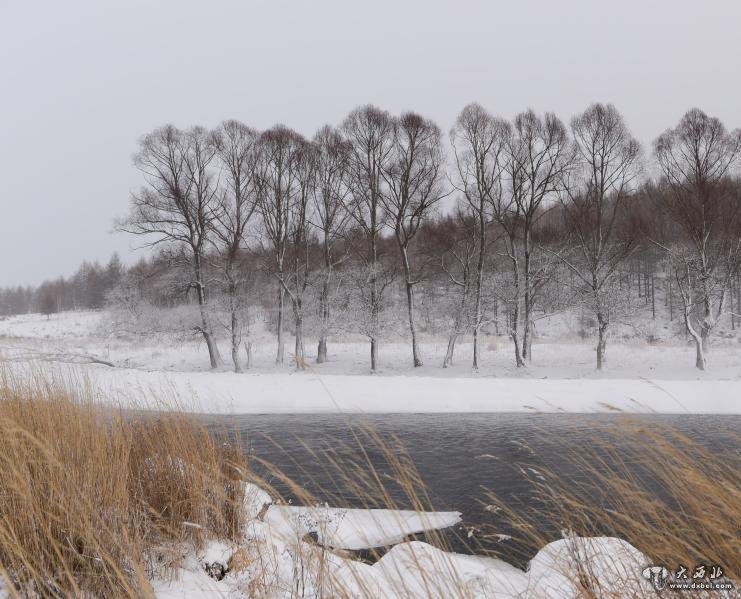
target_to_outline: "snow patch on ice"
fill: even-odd
[[[276,530],[290,536],[301,538],[309,533],[316,533],[319,544],[336,549],[357,550],[388,546],[399,542],[411,535],[427,531],[447,528],[453,526],[461,521],[461,514],[457,512],[421,512],[410,510],[366,509],[353,509],[322,507],[304,507],[281,505],[274,505],[269,508],[264,520]]]

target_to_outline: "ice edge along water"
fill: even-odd
[[[110,371],[102,367],[86,367],[80,374],[90,377],[105,398],[121,405],[161,409],[167,407],[169,397],[178,408],[197,413],[222,414],[351,413],[495,413],[499,412],[550,413],[562,412],[579,413],[620,412],[633,413],[708,414],[741,414],[741,380],[572,379],[446,378],[418,376],[383,376],[294,374],[170,373],[123,370]]]

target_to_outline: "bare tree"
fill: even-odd
[[[327,362],[327,342],[331,320],[330,302],[334,270],[343,257],[336,255],[336,247],[347,229],[351,214],[345,209],[350,197],[350,163],[352,148],[337,129],[325,125],[315,136],[313,141],[316,147],[316,179],[313,187],[314,225],[319,232],[322,250],[323,268],[319,298],[320,328],[317,355],[317,363]]]
[[[433,239],[436,251],[440,253],[440,264],[450,283],[457,291],[457,301],[454,302],[451,327],[449,332],[446,352],[443,362],[443,369],[452,365],[455,346],[458,336],[464,332],[469,325],[470,298],[475,271],[474,267],[478,248],[478,228],[470,207],[467,203],[464,207],[459,204],[450,219],[441,223],[440,231]]]
[[[510,128],[506,121],[494,117],[478,104],[470,104],[464,108],[450,134],[454,153],[457,175],[455,186],[463,195],[471,207],[478,229],[478,252],[475,282],[475,302],[473,318],[473,369],[478,370],[479,354],[478,335],[483,319],[482,302],[483,276],[487,237],[487,224],[491,217],[491,206],[502,194],[502,176],[504,164],[504,152]]]
[[[670,256],[679,293],[682,299],[685,325],[696,344],[696,367],[703,371],[706,367],[706,352],[709,336],[724,311],[727,292],[731,281],[738,271],[741,254],[741,199],[738,185],[727,179],[741,152],[741,130],[729,134],[719,119],[710,117],[698,109],[692,109],[685,114],[675,129],[666,130],[655,142],[655,154],[665,179],[666,193],[659,193],[658,197],[665,213],[679,229],[675,243],[665,246]]]
[[[289,206],[287,260],[287,268],[280,273],[279,279],[291,302],[294,317],[295,345],[294,357],[297,369],[306,368],[304,340],[304,297],[308,287],[312,270],[312,249],[316,247],[315,240],[310,237],[310,222],[313,205],[311,201],[316,183],[317,148],[312,144],[302,141],[297,148],[291,164],[295,173],[297,189],[293,200]]]
[[[382,199],[383,171],[390,158],[393,147],[393,127],[392,120],[388,113],[369,105],[354,110],[345,120],[342,126],[342,130],[351,146],[350,175],[351,194],[347,208],[354,222],[364,235],[364,246],[357,254],[365,265],[367,280],[362,289],[368,289],[369,298],[366,304],[370,312],[370,321],[367,333],[370,339],[371,371],[376,372],[378,355],[378,345],[380,336],[379,317],[383,299],[383,291],[386,286],[381,280],[379,258],[379,238],[385,225]]]
[[[422,224],[430,215],[435,205],[447,194],[441,183],[444,173],[444,157],[441,146],[441,132],[435,123],[414,113],[406,113],[393,121],[393,144],[390,159],[383,165],[382,175],[386,183],[382,201],[397,243],[405,279],[405,287],[407,302],[407,313],[412,342],[413,365],[417,367],[423,364],[418,345],[414,308],[414,286],[419,282],[413,271],[410,253],[412,243]]]
[[[530,359],[533,313],[536,287],[540,284],[543,274],[533,268],[534,253],[533,233],[549,202],[562,187],[564,177],[571,165],[571,147],[565,125],[553,113],[546,113],[542,119],[531,110],[527,110],[515,118],[507,146],[506,170],[510,195],[506,202],[498,204],[495,213],[500,224],[507,232],[508,252],[512,267],[514,295],[511,334],[515,345],[516,365],[524,365],[523,358]],[[522,300],[524,311],[522,315],[523,333],[521,354],[519,334],[520,306]]]
[[[211,327],[206,306],[206,286],[204,278],[204,261],[208,236],[212,228],[218,201],[212,167],[215,149],[208,132],[198,126],[184,133],[170,124],[144,136],[139,143],[139,150],[134,157],[134,163],[144,175],[146,185],[132,195],[130,213],[127,219],[118,225],[120,230],[149,237],[147,245],[172,244],[189,249],[192,277],[187,287],[196,291],[200,314],[200,323],[195,329],[203,336],[208,348],[211,367],[216,368],[221,361]]]
[[[223,173],[221,178],[222,186],[219,198],[219,207],[214,220],[213,235],[223,270],[228,300],[228,308],[230,317],[231,353],[235,372],[241,372],[242,368],[239,359],[239,349],[241,344],[243,327],[241,315],[246,307],[242,304],[241,295],[244,285],[244,280],[239,271],[238,259],[244,246],[246,230],[256,208],[253,180],[255,169],[255,146],[258,135],[256,131],[235,120],[223,122],[214,134],[214,142]]]
[[[505,154],[502,179],[502,183],[497,192],[488,198],[492,216],[498,225],[504,248],[503,253],[506,257],[508,264],[504,281],[498,287],[496,295],[504,300],[508,307],[507,327],[509,335],[513,342],[516,366],[522,368],[525,364],[523,359],[520,332],[522,292],[523,283],[521,273],[521,253],[519,249],[519,243],[522,236],[522,215],[520,211],[520,204],[515,200],[520,190],[518,182],[510,172],[511,184],[509,190],[505,192],[506,171],[513,168],[514,161]],[[506,142],[507,150],[511,150],[512,143],[510,134]],[[505,284],[508,278],[510,284]]]
[[[254,178],[257,206],[263,225],[263,231],[271,248],[273,264],[270,270],[278,282],[276,314],[277,318],[277,346],[276,364],[284,364],[284,306],[285,300],[284,265],[289,237],[292,206],[299,191],[298,173],[295,164],[297,154],[305,142],[299,134],[281,124],[262,133],[257,142],[258,151]]]
[[[636,247],[635,229],[625,215],[626,202],[631,195],[641,171],[641,150],[639,142],[632,136],[621,115],[614,105],[592,104],[584,113],[573,118],[571,124],[576,152],[576,166],[573,179],[567,187],[562,203],[566,220],[575,248],[571,254],[563,253],[558,256],[577,277],[577,289],[596,316],[598,328],[597,357],[597,369],[603,369],[610,315],[614,308],[610,303],[615,297],[614,285],[620,265]]]

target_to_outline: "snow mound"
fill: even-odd
[[[622,539],[611,537],[580,537],[568,535],[563,539],[550,543],[540,550],[529,564],[528,573],[536,594],[549,599],[557,599],[582,596],[585,592],[579,585],[581,581],[592,588],[595,596],[638,596],[649,595],[653,590],[649,583],[641,578],[639,574],[648,564],[648,559],[632,545]]]
[[[500,560],[484,557],[448,553],[422,542],[409,542],[395,546],[374,565],[373,569],[378,570],[394,592],[394,597],[465,597],[473,599],[508,599],[514,597],[526,596],[529,582],[527,575],[522,571]]]

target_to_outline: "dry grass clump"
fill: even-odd
[[[147,593],[149,576],[177,563],[180,555],[174,552],[185,544],[198,547],[207,537],[235,538],[241,526],[242,484],[246,467],[240,448],[217,441],[202,425],[182,414],[134,416],[96,404],[83,383],[72,389],[68,383],[30,376],[22,380],[0,373],[0,562],[6,582],[24,595],[57,596],[96,594],[137,597]]]
[[[531,553],[564,534],[582,537],[605,535],[625,539],[646,555],[652,565],[662,565],[674,573],[681,565],[689,569],[690,577],[696,565],[721,566],[725,575],[738,584],[741,579],[741,538],[738,533],[741,519],[741,432],[719,428],[709,444],[703,444],[672,427],[627,416],[618,416],[616,425],[595,434],[591,444],[575,447],[558,455],[561,467],[532,469],[536,500],[527,510],[515,513],[500,502],[492,492],[488,498],[499,508],[519,544]],[[601,596],[598,584],[588,576],[581,581],[585,597]],[[544,516],[556,525],[547,530],[542,526]],[[589,564],[575,564],[579,570],[589,571]]]

